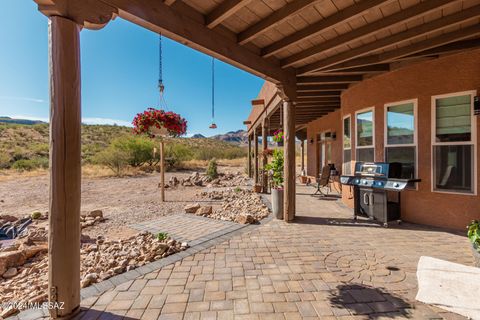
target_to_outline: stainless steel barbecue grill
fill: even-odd
[[[389,163],[377,162],[373,163],[365,162],[357,162],[355,166],[354,176],[341,175],[340,182],[344,185],[349,185],[354,187],[354,220],[359,216],[363,216],[380,222],[387,226],[390,221],[401,221],[401,192],[410,184],[416,182],[420,182],[420,179],[402,179],[402,163]],[[396,201],[392,200],[393,197],[388,194],[393,192],[396,193]]]

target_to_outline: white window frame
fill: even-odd
[[[418,107],[418,99],[412,99],[406,100],[396,102],[388,103],[384,105],[384,161],[387,162],[387,148],[396,147],[415,147],[415,178],[419,177],[418,176],[418,120],[417,115],[418,115],[417,111]],[[396,106],[408,103],[412,103],[414,111],[414,134],[413,143],[403,144],[388,144],[388,107]],[[408,188],[411,190],[418,190],[418,185],[419,184],[415,183],[415,188]]]
[[[374,157],[374,161],[376,161],[376,149],[375,144],[376,146],[375,132],[376,134],[375,127],[375,107],[373,106],[374,107],[370,107],[358,110],[355,113],[355,162],[360,161],[357,159],[356,152],[357,154],[357,149],[364,149],[373,148]],[[368,146],[358,146],[358,128],[357,124],[358,114],[368,112],[371,111],[372,113],[372,145]]]
[[[471,90],[467,91],[464,91],[432,96],[431,99],[431,192],[469,196],[477,196],[477,164],[478,160],[477,151],[477,119],[474,114],[473,101],[474,97],[478,94],[476,90]],[[473,159],[473,192],[460,192],[448,190],[435,190],[435,172],[434,167],[435,163],[434,154],[434,147],[443,145],[472,145]],[[443,142],[436,142],[436,100],[438,99],[459,96],[464,95],[471,95],[471,141]]]
[[[353,115],[349,114],[342,117],[342,174],[344,174],[345,169],[344,171],[345,160],[344,156],[345,154],[345,150],[350,150],[350,164],[349,162],[350,168],[350,172],[353,172],[352,164],[353,160],[353,156],[352,137],[352,116]],[[350,146],[349,148],[345,148],[344,143],[345,123],[345,119],[348,119],[346,118],[350,118],[349,128],[350,140]]]

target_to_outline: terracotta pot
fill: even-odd
[[[474,264],[475,266],[480,268],[480,247],[476,246],[473,244],[472,243],[471,247],[474,258],[475,259]]]
[[[308,180],[308,177],[306,176],[300,176],[300,181],[302,184],[306,184]]]
[[[253,191],[257,193],[261,193],[262,189],[262,186],[260,185],[254,185],[253,187]]]

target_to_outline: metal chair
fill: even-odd
[[[330,184],[329,183],[330,179],[331,167],[330,165],[325,165],[322,169],[320,177],[316,179],[317,181],[317,189],[313,195],[319,194],[322,196],[327,196],[329,192],[325,193],[320,189],[326,187]]]

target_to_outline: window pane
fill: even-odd
[[[386,162],[398,162],[402,164],[402,173],[401,178],[406,179],[411,179],[415,178],[416,147],[387,147],[386,150]]]
[[[344,119],[343,124],[344,128],[343,141],[343,145],[344,149],[350,149],[351,147],[351,134],[350,130],[351,126],[350,123],[351,119],[352,118],[348,117]]]
[[[436,141],[439,142],[462,141],[471,141],[471,96],[468,95],[436,99]]]
[[[387,141],[389,145],[396,144],[414,144],[414,103],[409,103],[400,105],[387,107]]]
[[[374,162],[374,148],[363,148],[361,149],[357,149],[356,152],[356,161],[365,162]]]
[[[352,174],[351,165],[351,149],[347,150],[344,150],[343,155],[344,156],[343,161],[344,161],[342,170],[342,174],[346,175],[350,175]]]
[[[356,126],[357,134],[357,146],[369,146],[373,145],[373,114],[372,110],[367,112],[357,114]]]
[[[452,146],[434,146],[434,161],[435,189],[469,193],[473,192],[472,180],[473,168],[473,145],[454,145]]]

